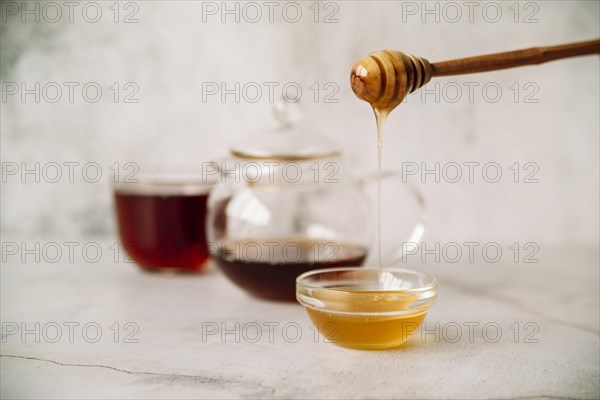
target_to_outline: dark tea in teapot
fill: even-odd
[[[270,239],[231,241],[220,243],[215,250],[211,249],[212,256],[224,273],[237,285],[257,297],[272,300],[295,300],[295,280],[301,274],[310,270],[343,266],[361,266],[365,260],[368,252],[366,248],[358,245],[323,240],[274,238]]]

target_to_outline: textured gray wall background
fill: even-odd
[[[349,70],[355,61],[371,51],[387,48],[408,51],[431,61],[599,37],[599,3],[595,1],[543,1],[517,3],[518,17],[513,2],[497,2],[487,8],[491,17],[497,5],[503,13],[497,22],[486,21],[481,12],[489,2],[478,2],[471,23],[463,2],[454,2],[464,15],[454,23],[455,13],[443,3],[429,2],[427,7],[440,9],[439,23],[433,15],[413,15],[408,12],[423,7],[422,2],[335,1],[337,23],[314,23],[313,2],[299,3],[303,13],[299,23],[286,22],[276,10],[274,23],[268,21],[262,1],[263,18],[256,23],[228,20],[223,24],[218,16],[201,14],[207,3],[188,1],[135,1],[137,24],[120,22],[135,7],[120,3],[119,23],[114,22],[113,2],[98,2],[103,16],[94,24],[82,18],[83,1],[75,11],[73,23],[65,16],[56,23],[21,15],[3,7],[1,35],[2,96],[12,85],[58,82],[98,83],[104,92],[97,104],[86,101],[77,88],[73,104],[64,96],[56,103],[32,101],[33,96],[6,95],[1,104],[2,165],[75,162],[101,164],[104,177],[98,184],[81,180],[81,169],[76,169],[75,182],[34,182],[30,175],[24,184],[18,175],[4,176],[1,194],[2,232],[17,235],[50,235],[68,237],[84,234],[109,234],[114,230],[109,178],[112,163],[163,158],[167,160],[206,159],[226,153],[228,145],[274,123],[269,101],[220,101],[217,96],[202,102],[202,83],[298,82],[303,89],[302,103],[309,122],[342,144],[349,165],[356,176],[372,171],[376,163],[374,123],[369,107],[355,98],[348,85]],[[385,139],[384,166],[399,170],[404,162],[497,162],[503,167],[503,180],[492,185],[479,178],[473,183],[426,182],[420,185],[426,196],[431,217],[427,232],[429,240],[461,241],[470,240],[561,242],[597,242],[599,233],[599,57],[588,57],[521,69],[439,80],[441,100],[415,94],[390,117]],[[539,184],[513,183],[508,167],[514,163],[537,163]],[[315,102],[309,88],[314,82],[338,84],[337,103]],[[502,89],[502,97],[495,103],[485,100],[480,87],[492,83]],[[124,85],[130,81],[139,87],[138,103],[122,103]],[[472,102],[468,101],[467,81],[479,84]],[[109,87],[117,81],[122,91],[117,104]],[[534,104],[523,101],[532,88],[537,88]],[[320,20],[333,9],[320,2]],[[453,101],[456,85],[464,90],[461,100]],[[402,210],[385,209],[384,213],[402,218]],[[533,12],[537,22],[524,23],[524,18]],[[386,226],[387,235],[394,235],[393,227]],[[516,86],[520,90],[518,102],[514,98]]]

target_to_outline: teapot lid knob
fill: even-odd
[[[285,129],[289,129],[293,127],[298,125],[303,118],[303,115],[301,107],[299,103],[299,99],[292,101],[294,99],[288,99],[285,97],[275,103],[273,108],[273,112],[276,119],[279,123],[281,127]]]
[[[230,151],[233,156],[248,159],[263,159],[287,161],[299,161],[340,156],[340,150],[335,143],[331,141],[325,136],[302,125],[303,115],[298,99],[290,99],[285,97],[274,104],[273,110],[274,116],[279,124],[278,129],[271,129],[252,136],[247,140],[232,146]]]

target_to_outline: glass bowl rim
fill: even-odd
[[[313,284],[309,284],[302,282],[307,278],[311,276],[333,272],[372,271],[380,272],[379,268],[373,267],[337,267],[335,268],[329,268],[312,270],[299,275],[296,279],[296,293],[301,289],[309,289],[315,292],[329,294],[364,296],[372,296],[412,294],[416,294],[431,291],[437,292],[438,280],[434,276],[419,271],[402,268],[384,268],[383,271],[396,272],[406,272],[427,278],[430,282],[426,285],[415,288],[407,289],[387,290],[356,291],[333,288],[326,288]]]

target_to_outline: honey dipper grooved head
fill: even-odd
[[[390,110],[394,108],[410,93],[416,90],[431,80],[431,65],[427,60],[402,52],[385,50],[374,52],[358,61],[354,66],[351,73],[351,86],[357,97],[368,102],[375,108],[386,110]]]

